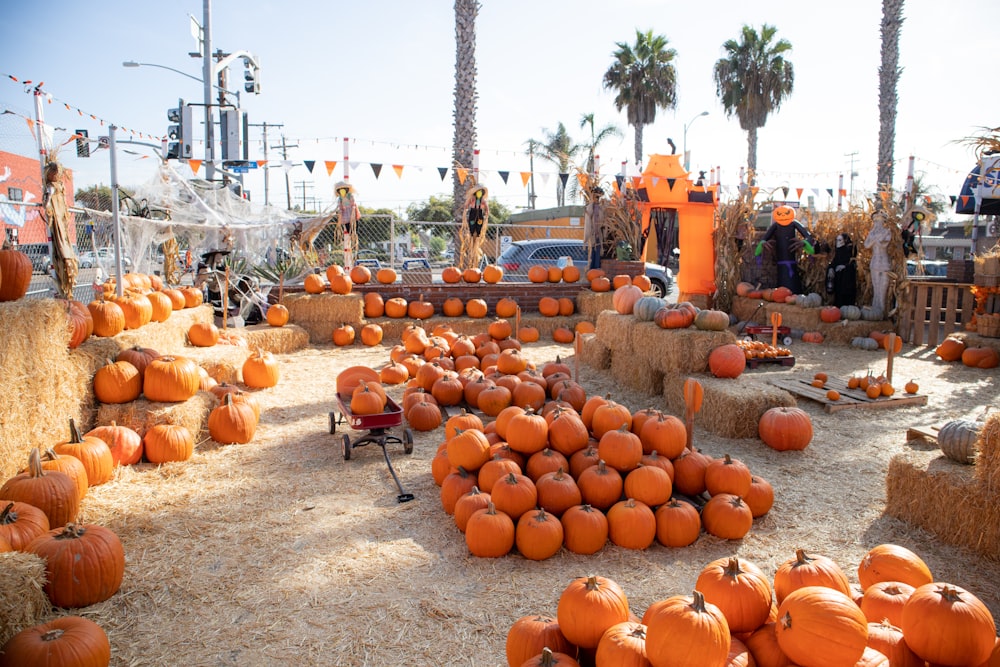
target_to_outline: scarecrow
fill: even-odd
[[[334,188],[337,196],[337,206],[339,226],[343,236],[343,242],[344,254],[343,265],[346,270],[353,266],[353,260],[358,248],[357,225],[359,218],[359,212],[355,197],[355,192],[353,186],[345,181],[339,181]]]
[[[64,170],[60,164],[54,160],[47,163],[44,172],[44,182],[43,204],[52,242],[52,263],[58,290],[63,298],[72,299],[79,267],[69,232],[69,211],[66,203],[65,188],[63,180]]]
[[[459,254],[457,264],[461,270],[478,267],[489,218],[488,191],[485,186],[474,184],[466,195],[463,210],[463,221],[459,231]]]
[[[915,242],[919,235],[922,240],[922,231],[925,226],[932,225],[936,217],[932,212],[922,205],[912,204],[907,207],[902,216],[903,225],[901,231],[903,251],[905,257],[918,253]]]
[[[765,242],[773,245],[777,268],[777,285],[790,289],[794,295],[804,292],[796,260],[797,251],[803,246],[807,254],[813,254],[816,241],[804,226],[795,219],[795,209],[786,205],[774,207],[772,214],[772,222],[761,241],[757,244],[754,254],[759,257],[762,253]],[[801,246],[796,237],[797,232],[804,238]]]

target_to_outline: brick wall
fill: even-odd
[[[409,285],[398,283],[390,285],[373,284],[355,285],[353,291],[362,294],[369,292],[377,292],[386,300],[397,297],[403,297],[408,303],[421,297],[434,305],[435,311],[439,313],[446,299],[454,297],[460,298],[463,302],[477,298],[485,300],[490,312],[494,312],[496,304],[500,299],[506,297],[514,299],[521,306],[522,312],[537,312],[538,301],[544,296],[550,296],[555,298],[566,297],[575,300],[580,291],[587,288],[581,283],[505,283],[497,284],[475,283]]]

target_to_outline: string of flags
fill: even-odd
[[[533,176],[539,178],[545,188],[553,176],[558,178],[563,188],[567,186],[570,173],[560,172],[472,169],[461,167],[435,167],[442,183],[453,170],[459,182],[463,185],[473,173],[480,182],[494,174],[507,186],[512,173],[519,176],[523,187],[527,187]],[[165,137],[142,132],[119,125],[58,98],[43,89],[44,83],[0,72],[2,76],[24,88],[24,92],[42,96],[50,105],[58,101],[68,111],[98,123],[101,127],[114,125],[117,129],[139,138],[164,142]],[[305,159],[300,162],[284,159],[247,161],[241,163],[244,170],[274,165],[288,172],[302,164],[310,174],[315,174],[316,164],[321,164],[328,177],[332,177],[337,166],[342,162],[354,172],[367,163],[375,179],[379,180],[385,163],[373,162]],[[848,196],[845,188],[792,187],[781,187],[787,201],[789,193],[794,192],[799,201],[807,191],[816,197],[824,193],[831,198]],[[840,177],[839,173],[790,173],[766,171],[757,171],[758,180],[767,178],[785,180],[789,177]],[[344,138],[345,143],[383,143],[400,148],[419,148],[447,150],[443,147],[434,147],[394,142],[378,142],[368,139],[354,139]],[[410,169],[423,173],[425,166],[394,163],[390,165],[397,178],[401,180],[405,170]],[[633,187],[638,188],[642,180],[641,176],[627,177],[618,173],[614,178],[613,187],[620,192],[626,178],[631,178]],[[13,114],[22,117],[34,137],[36,129],[36,120],[11,110],[2,110],[3,114]],[[967,170],[954,170],[921,158],[924,163],[965,176],[971,173]],[[196,175],[205,161],[190,158],[187,163]],[[737,193],[742,186],[724,186],[719,184],[720,193]],[[951,195],[950,200],[953,205],[961,198],[964,203],[969,199],[968,195]],[[63,144],[67,144],[81,136],[73,133]],[[652,185],[656,185],[659,179],[654,177]],[[893,163],[902,163],[901,158]],[[578,174],[578,178],[583,178],[584,174]]]

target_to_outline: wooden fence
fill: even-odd
[[[975,304],[975,299],[970,289],[972,285],[967,283],[920,281],[911,281],[911,288],[909,294],[909,302],[901,307],[898,332],[904,341],[910,344],[936,346],[949,334],[958,331],[964,331],[964,324],[971,319]]]

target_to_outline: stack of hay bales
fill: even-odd
[[[289,310],[289,319],[308,333],[309,341],[314,344],[331,343],[333,330],[343,324],[348,324],[358,329],[364,321],[364,307],[363,296],[358,293],[339,295],[328,292],[320,294],[297,293],[284,295],[282,302]]]
[[[932,533],[945,542],[965,546],[991,558],[1000,558],[1000,413],[994,413],[986,421],[979,435],[976,446],[978,453],[974,465],[965,465],[946,458],[938,448],[910,449],[891,458],[887,475],[886,514],[916,525]]]

